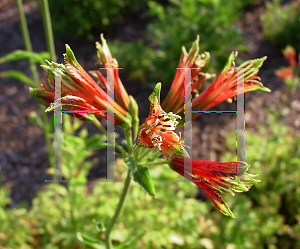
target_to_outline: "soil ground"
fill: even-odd
[[[45,172],[48,166],[47,152],[42,130],[30,122],[29,117],[30,112],[35,111],[40,112],[38,105],[29,95],[28,86],[16,80],[8,79],[0,79],[0,152],[1,180],[4,185],[11,188],[12,207],[21,202],[31,200],[45,183],[45,179],[49,179]],[[246,130],[255,130],[257,124],[266,124],[267,116],[264,108],[269,107],[277,109],[281,106],[282,96],[287,87],[274,75],[274,70],[287,65],[280,51],[273,45],[264,40],[261,30],[260,19],[265,10],[265,6],[261,3],[245,9],[242,17],[236,24],[241,27],[247,39],[246,45],[249,51],[240,55],[245,60],[268,56],[259,74],[264,85],[272,90],[272,93],[255,92],[247,94],[245,98],[246,108]],[[226,133],[236,129],[236,119],[234,113],[224,114],[203,114],[193,122],[193,159],[219,160],[220,155],[227,150],[224,146]],[[20,29],[16,5],[14,0],[0,0],[0,57],[16,49],[25,49]],[[34,51],[46,51],[43,26],[35,1],[25,1],[25,10]],[[71,42],[71,47],[85,70],[95,69],[96,54],[93,42]],[[140,107],[141,121],[145,118],[148,113],[149,103],[147,99],[151,91],[150,87],[142,87],[137,84],[129,85],[124,82],[128,92],[136,98]],[[299,90],[292,92],[287,107],[289,114],[283,121],[294,129],[299,129],[300,125],[300,95]],[[10,63],[0,64],[0,72],[11,69],[23,71],[27,76],[31,76],[27,60],[23,60]],[[61,63],[65,43],[56,38],[56,52]],[[103,173],[101,165],[95,165],[90,174],[90,179],[94,179]],[[230,110],[235,109],[235,104],[222,103],[214,110]],[[41,80],[45,82],[47,75],[40,70]],[[89,126],[91,133],[96,132],[95,128]]]

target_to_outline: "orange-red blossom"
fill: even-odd
[[[252,178],[256,176],[246,173],[246,172],[250,166],[243,162],[219,162],[199,160],[193,160],[182,157],[175,156],[171,161],[170,164],[171,169],[183,176],[188,173],[192,177],[192,181],[199,187],[200,187],[207,196],[220,211],[224,214],[235,218],[228,206],[221,197],[220,193],[230,194],[234,195],[234,192],[241,192],[248,191],[252,185],[261,181]],[[184,160],[190,160],[192,165],[192,170],[190,173],[184,166]]]
[[[102,118],[106,119],[107,113],[107,104],[109,97],[107,94],[78,63],[71,49],[66,44],[66,53],[64,57],[65,64],[60,64],[53,62],[47,62],[48,66],[41,66],[49,73],[48,82],[53,89],[55,88],[55,77],[61,77],[61,88],[62,92],[61,97],[62,110],[73,112],[75,116],[87,121],[91,119],[88,113],[91,113]],[[118,69],[115,67],[115,92],[117,92],[119,96],[124,96],[114,102],[114,107],[111,111],[115,113],[115,123],[123,128],[127,128],[131,126],[131,118],[127,110],[129,106],[129,97],[118,76]],[[47,110],[49,111],[55,109],[54,102],[55,93],[54,90],[44,88],[42,89],[30,89],[31,94],[36,101],[44,105],[49,106]],[[101,54],[102,61],[111,61],[112,59],[110,52],[107,54]],[[101,37],[104,43],[103,48],[105,52],[109,51],[104,39]],[[111,63],[106,62],[105,66],[112,67]],[[101,50],[98,44],[98,51]]]
[[[199,38],[196,39],[191,48],[187,54],[185,47],[183,47],[182,53],[172,85],[167,96],[163,102],[162,106],[165,111],[170,111],[183,117],[184,113],[184,93],[186,73],[191,73],[191,91],[193,92],[192,107],[192,111],[202,111],[207,110],[224,101],[237,95],[252,91],[265,91],[269,92],[270,90],[262,85],[258,76],[257,76],[259,69],[262,65],[266,57],[247,61],[236,67],[234,61],[237,55],[237,52],[232,52],[222,71],[208,87],[200,93],[200,88],[205,81],[216,76],[214,75],[202,72],[209,60],[210,56],[208,52],[199,55]],[[192,120],[201,114],[200,113],[192,113]],[[238,88],[238,82],[245,84]],[[182,119],[181,125],[184,121]]]
[[[179,122],[175,120],[182,117],[176,115],[171,112],[167,113],[163,111],[160,105],[160,95],[161,85],[162,84],[158,83],[155,88],[153,92],[149,97],[150,105],[150,110],[149,115],[143,127],[140,131],[136,139],[135,143],[134,148],[141,146],[145,147],[149,149],[157,148],[161,152],[165,159],[167,159],[175,155],[187,155],[186,151],[185,151],[178,135],[174,131],[178,123]]]

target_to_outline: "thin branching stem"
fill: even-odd
[[[27,23],[24,11],[22,0],[17,0],[17,5],[20,22],[22,33],[23,38],[25,46],[25,49],[30,52],[33,52],[32,47],[32,46],[29,34]],[[38,72],[36,67],[35,62],[33,58],[29,58],[30,69],[34,80],[35,86],[38,87],[39,85],[39,79]]]
[[[43,19],[44,24],[47,47],[50,54],[50,60],[52,61],[56,61],[56,57],[54,41],[52,26],[50,12],[49,7],[48,0],[41,0],[41,8]]]
[[[22,0],[17,0],[17,5],[21,28],[24,42],[26,50],[33,53],[31,41],[29,34],[28,27],[24,11]],[[47,115],[44,111],[44,106],[43,108],[40,104],[40,110],[42,115],[43,125],[44,123],[43,128],[48,155],[50,166],[54,166],[54,159],[52,153],[51,142],[51,138],[50,138],[48,129],[49,121],[47,117]],[[38,87],[39,85],[39,77],[35,62],[33,58],[29,58],[29,62],[30,68],[35,86]]]
[[[130,186],[131,178],[130,174],[131,174],[129,169],[128,172],[127,177],[125,181],[123,190],[120,196],[119,202],[114,214],[107,227],[105,233],[105,244],[107,249],[112,249],[113,247],[112,242],[110,236],[112,229],[117,220],[124,205],[128,191]]]

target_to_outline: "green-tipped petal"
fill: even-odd
[[[269,88],[265,87],[261,84],[259,85],[254,85],[247,88],[245,88],[245,90],[246,92],[257,91],[271,92],[271,90]]]
[[[219,206],[218,206],[223,213],[231,217],[232,218],[236,218],[233,213],[225,202],[223,203],[225,204],[219,204]]]
[[[45,106],[49,106],[50,103],[54,101],[54,92],[50,90],[44,89],[42,89],[32,88],[30,86],[29,91],[33,99],[40,104],[44,105]]]
[[[221,73],[222,74],[227,72],[230,67],[234,65],[234,61],[238,54],[238,52],[236,51],[234,52],[232,52],[229,57]]]
[[[65,47],[66,45],[66,54],[64,54],[64,56],[66,63],[68,63],[75,67],[76,69],[81,70],[82,70],[82,67],[81,66],[76,59],[74,54],[70,47],[66,43]]]
[[[187,57],[186,62],[189,64],[193,62],[198,55],[199,51],[199,42],[200,38],[198,34],[197,37],[195,41],[193,42],[192,46],[189,51]]]
[[[160,83],[157,83],[154,89],[152,94],[149,97],[149,101],[154,105],[154,109],[158,108],[157,100],[159,104],[160,103],[160,99],[161,85],[163,85],[159,82]]]

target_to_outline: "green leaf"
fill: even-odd
[[[130,156],[128,158],[127,156],[124,160],[124,161],[129,168],[133,173],[137,170],[137,165],[135,160],[134,157]]]
[[[155,197],[155,189],[149,172],[148,168],[140,165],[137,165],[137,170],[133,173],[134,179],[134,181],[138,183],[150,196]]]
[[[124,243],[117,246],[116,249],[129,249],[136,248],[134,247],[139,240],[146,234],[146,231],[141,231],[143,232],[139,232],[139,234],[134,237],[134,238],[129,241]]]
[[[131,171],[133,176],[134,181],[138,183],[143,189],[143,190],[147,192],[150,196],[155,197],[155,191],[153,183],[147,167],[143,166],[137,164],[134,158],[135,157],[130,156],[126,158],[125,157],[124,161]]]
[[[101,134],[96,134],[86,140],[85,145],[86,143],[86,149],[88,150],[92,150],[99,149],[99,147],[103,147],[103,145],[105,149],[106,145],[106,136],[105,136]]]
[[[45,64],[45,59],[50,59],[50,53],[48,52],[44,52],[38,53],[21,50],[14,50],[14,51],[10,53],[5,55],[1,58],[0,59],[0,63],[4,63],[14,61],[23,59],[27,59],[31,58],[35,60],[33,61],[36,63]]]
[[[294,157],[290,159],[290,164],[293,164],[300,165],[300,158]]]
[[[105,249],[104,245],[100,245],[104,243],[103,242],[97,239],[95,239],[83,233],[77,232],[76,235],[77,239],[82,243],[93,248],[98,249]]]
[[[43,123],[42,119],[41,119],[40,115],[37,114],[37,112],[33,111],[31,112],[30,112],[29,116],[29,120],[34,124],[38,126],[39,128],[43,129],[44,124]]]
[[[8,71],[4,71],[0,73],[0,78],[12,78],[17,79],[31,86],[36,86],[35,81],[30,78],[20,71],[15,70],[12,70]]]

